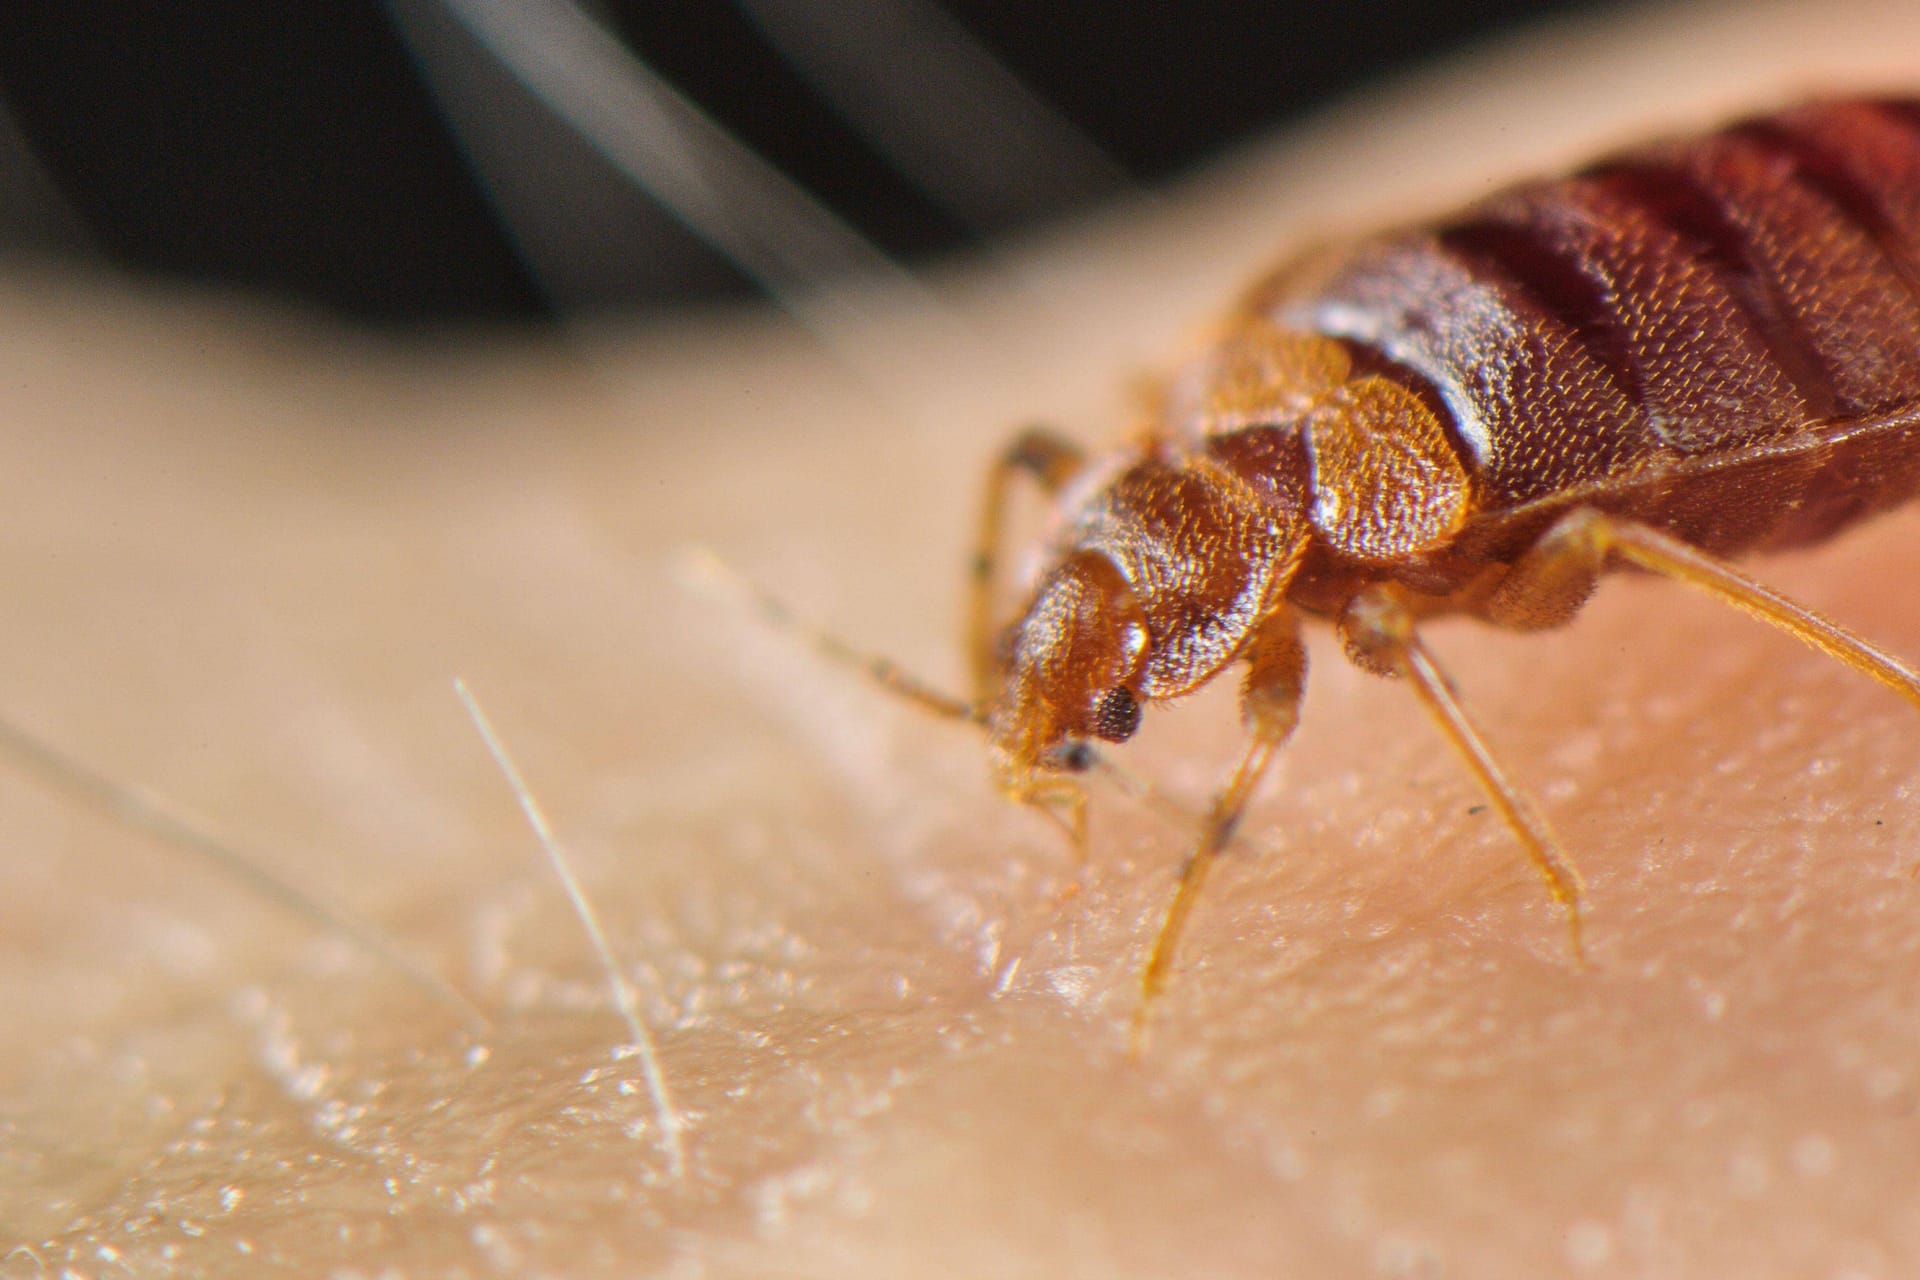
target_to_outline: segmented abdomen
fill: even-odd
[[[1831,424],[1920,402],[1920,100],[1824,102],[1611,157],[1566,178],[1512,188],[1433,225],[1363,241],[1316,271],[1290,273],[1253,296],[1281,324],[1345,338],[1360,356],[1436,396],[1474,475],[1483,511],[1498,511],[1588,485],[1669,469],[1677,462],[1792,438]],[[1788,505],[1819,504],[1821,458],[1809,458],[1808,488]]]

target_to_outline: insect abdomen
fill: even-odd
[[[1815,104],[1697,137],[1628,151],[1562,179],[1517,186],[1430,226],[1363,241],[1326,265],[1254,295],[1279,324],[1346,339],[1358,356],[1439,399],[1487,513],[1663,472],[1689,461],[1833,434],[1833,425],[1920,404],[1920,102],[1858,101]],[[1839,482],[1832,453],[1812,450],[1775,468],[1749,514],[1708,540],[1728,550],[1783,538],[1783,525],[1808,506],[1862,504],[1857,484],[1844,499],[1822,492]],[[1647,503],[1660,501],[1658,485],[1634,488]],[[1623,512],[1656,520],[1658,511]]]

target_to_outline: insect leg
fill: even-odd
[[[1368,588],[1349,602],[1340,621],[1340,631],[1350,656],[1365,669],[1405,676],[1453,747],[1505,819],[1545,881],[1552,897],[1565,910],[1574,956],[1585,959],[1581,936],[1581,883],[1574,867],[1562,854],[1553,831],[1523,791],[1508,777],[1452,690],[1451,683],[1418,639],[1413,616],[1399,590],[1390,586]]]
[[[1248,650],[1248,670],[1242,692],[1242,711],[1250,735],[1246,751],[1207,811],[1193,850],[1183,865],[1179,882],[1142,974],[1140,999],[1132,1023],[1130,1042],[1135,1057],[1142,1050],[1151,1004],[1164,990],[1182,930],[1215,859],[1229,846],[1250,800],[1276,749],[1283,744],[1296,726],[1307,661],[1294,614],[1284,608],[1269,615]]]
[[[992,609],[999,577],[1006,498],[1010,482],[1017,473],[1032,476],[1045,494],[1055,493],[1083,467],[1086,455],[1080,447],[1043,427],[1028,427],[1005,448],[989,470],[970,574],[966,646],[975,703],[985,707],[993,694],[997,674],[995,655],[998,637]]]
[[[1608,557],[1690,584],[1769,623],[1872,678],[1920,707],[1920,673],[1835,623],[1754,581],[1729,565],[1675,537],[1641,524],[1614,519],[1589,508],[1564,516],[1536,543],[1497,592],[1489,616],[1504,623],[1509,613],[1526,614],[1530,600],[1552,595],[1569,578],[1584,577],[1589,583]]]

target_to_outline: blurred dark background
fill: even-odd
[[[245,288],[381,327],[545,320],[559,314],[661,308],[750,293],[755,286],[546,107],[457,16],[462,3],[538,16],[552,0],[342,0],[286,5],[239,0],[5,0],[0,18],[0,247],[16,253],[73,255],[154,276]],[[580,7],[670,84],[884,252],[913,263],[1178,175],[1205,158],[1386,73],[1438,56],[1491,31],[1593,4],[1588,0],[1384,0],[1363,4],[1051,0],[1047,3],[905,0],[595,0]],[[540,47],[566,48],[563,31]]]

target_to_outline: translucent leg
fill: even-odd
[[[1642,568],[1686,582],[1744,610],[1876,680],[1920,707],[1920,673],[1826,618],[1770,590],[1723,563],[1674,538],[1644,526],[1606,520],[1606,541],[1616,556]]]
[[[1451,683],[1418,640],[1412,616],[1396,588],[1384,587],[1365,590],[1350,603],[1340,625],[1350,652],[1365,667],[1405,676],[1451,745],[1505,819],[1566,916],[1573,954],[1584,961],[1581,924],[1582,887],[1576,870],[1560,851],[1558,839],[1525,793],[1508,777],[1452,690]]]

